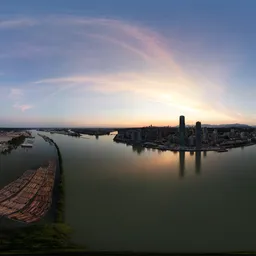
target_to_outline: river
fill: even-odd
[[[139,149],[113,142],[113,136],[101,136],[97,139],[93,136],[84,136],[84,138],[76,138],[58,134],[41,133],[52,138],[58,145],[62,154],[65,177],[65,211],[66,223],[70,225],[73,230],[73,240],[78,244],[84,245],[91,250],[136,251],[161,252],[200,252],[255,251],[256,247],[255,239],[256,235],[256,205],[255,201],[256,189],[256,146],[232,149],[226,153],[209,152],[205,153],[184,153],[165,152],[149,149]],[[0,164],[0,188],[15,179],[25,171],[44,162],[55,154],[55,149],[36,135],[34,148],[26,150],[19,148],[6,156],[1,155]]]

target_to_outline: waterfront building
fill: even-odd
[[[135,142],[140,142],[141,140],[141,131],[139,130],[132,130],[131,135],[131,140]]]
[[[208,132],[207,127],[204,127],[203,130],[203,139],[206,143],[208,140]]]
[[[212,140],[215,145],[218,141],[218,133],[217,129],[214,129],[214,130],[212,134]]]
[[[160,140],[164,137],[162,137],[162,132],[161,128],[158,128],[157,131],[157,139]]]
[[[201,143],[202,145],[201,136],[201,122],[197,121],[199,122],[196,122],[196,147],[197,149],[201,149]]]
[[[136,140],[137,142],[141,142],[142,138],[141,134],[141,130],[137,130],[136,135]]]
[[[157,128],[152,128],[148,129],[148,131],[146,135],[146,140],[151,141],[155,141],[157,139],[158,133]]]
[[[190,147],[193,147],[195,144],[195,136],[191,135],[188,139],[188,143]]]
[[[230,133],[230,137],[233,138],[235,137],[235,130],[233,129],[231,129]]]
[[[241,139],[246,139],[247,137],[245,132],[241,132],[240,135]]]
[[[180,142],[180,146],[184,147],[185,145],[185,116],[180,116],[179,125],[179,132]]]

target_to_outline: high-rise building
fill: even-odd
[[[196,149],[201,149],[201,143],[202,145],[201,138],[201,122],[196,122]]]
[[[180,116],[179,125],[179,132],[180,142],[180,146],[184,146],[185,144],[185,118],[184,116]]]
[[[233,138],[235,137],[235,130],[233,129],[231,129],[230,133],[230,137]]]
[[[191,135],[188,140],[188,143],[190,147],[193,147],[194,146],[194,142],[195,138],[193,135]]]
[[[218,141],[218,133],[217,129],[214,129],[213,133],[212,134],[212,140],[213,144],[216,144]]]
[[[139,130],[133,130],[131,136],[132,141],[140,142],[141,140],[141,131]]]
[[[208,140],[208,132],[207,127],[204,127],[203,130],[203,139],[206,143]]]
[[[246,139],[247,137],[245,132],[241,132],[240,135],[241,139]]]

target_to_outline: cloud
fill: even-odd
[[[22,111],[23,112],[29,109],[33,108],[33,106],[31,105],[25,104],[19,105],[21,104],[17,104],[13,105],[13,107]]]
[[[58,86],[59,89],[67,86],[68,89],[76,87],[78,89],[78,93],[82,93],[86,94],[86,92],[91,91],[99,92],[107,94],[117,94],[121,92],[128,92],[139,95],[141,99],[163,104],[166,107],[177,109],[182,112],[199,115],[200,116],[206,118],[211,114],[211,118],[217,117],[225,119],[233,120],[230,116],[222,112],[218,112],[218,108],[206,103],[198,91],[194,91],[194,86],[190,87],[189,80],[184,87],[182,83],[183,79],[176,78],[176,80],[166,77],[159,75],[147,73],[148,74],[126,73],[118,73],[120,74],[89,76],[82,76],[66,77],[37,81],[36,84],[48,84]]]
[[[37,24],[36,20],[32,19],[25,18],[21,19],[14,19],[4,20],[0,20],[0,29],[11,29],[23,27],[32,26],[36,24]]]
[[[225,84],[222,80],[215,81],[214,77],[208,77],[205,73],[204,65],[200,65],[196,75],[192,74],[190,69],[180,61],[176,55],[176,46],[169,40],[152,30],[141,25],[120,20],[95,18],[83,18],[68,16],[62,17],[49,17],[42,19],[27,19],[0,21],[0,28],[10,29],[22,27],[32,28],[25,44],[19,43],[19,47],[15,51],[2,53],[7,56],[18,57],[31,56],[35,58],[40,55],[40,64],[37,71],[41,69],[45,78],[46,72],[41,62],[41,57],[49,56],[47,52],[52,54],[51,59],[47,64],[52,65],[53,69],[57,67],[59,76],[39,79],[32,84],[37,88],[52,88],[46,99],[68,90],[86,94],[89,91],[99,92],[107,95],[127,92],[137,95],[144,101],[149,101],[162,104],[171,111],[175,109],[182,113],[187,113],[201,118],[232,119],[233,114],[228,107],[222,106],[219,102],[225,103]],[[17,109],[24,111],[32,107],[32,105],[15,105]],[[59,58],[53,58],[54,54],[61,55],[61,63],[52,63]],[[11,97],[20,97],[19,91],[14,90]],[[92,57],[99,61],[93,66],[91,62]],[[38,99],[43,98],[38,92]]]
[[[12,99],[16,99],[21,97],[22,95],[23,97],[23,91],[20,89],[16,88],[12,88],[10,92],[9,97]]]

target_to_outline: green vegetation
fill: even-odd
[[[57,152],[59,163],[60,178],[58,186],[59,197],[58,198],[56,210],[57,210],[56,218],[56,222],[59,223],[65,222],[64,221],[64,196],[65,198],[64,189],[64,174],[63,169],[62,158],[61,153],[57,144],[51,139],[50,140],[54,145],[57,151]]]
[[[0,244],[1,251],[17,251],[15,250],[22,251],[38,251],[55,249],[72,248],[76,247],[70,243],[70,236],[71,230],[67,225],[63,224],[59,224],[51,223],[53,224],[38,225],[34,225],[18,229],[7,229],[2,231],[1,239]]]
[[[21,135],[21,136],[13,138],[8,142],[8,150],[4,150],[6,151],[0,153],[0,154],[7,155],[5,154],[10,154],[13,149],[15,149],[23,143],[24,143],[26,137],[23,135]]]
[[[25,140],[26,137],[23,135],[21,135],[21,136],[13,138],[9,141],[9,144],[13,146],[18,146],[22,144]]]

